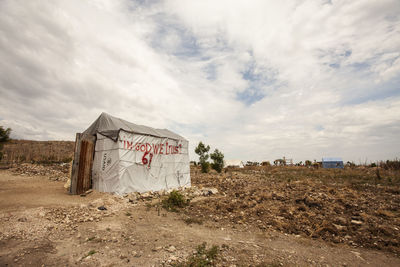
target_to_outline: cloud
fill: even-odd
[[[192,149],[201,140],[225,152],[226,157],[247,160],[271,160],[284,156],[298,160],[319,159],[323,156],[341,156],[348,160],[374,160],[398,157],[400,126],[398,117],[400,104],[399,86],[400,76],[400,4],[396,1],[255,1],[180,1],[176,0],[156,1],[50,1],[1,1],[0,6],[0,124],[13,128],[15,137],[33,139],[73,139],[75,132],[81,132],[103,111],[136,123],[174,130],[187,137]]]

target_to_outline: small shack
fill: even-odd
[[[327,158],[322,158],[322,167],[325,168],[338,168],[343,169],[344,167],[343,160],[341,158],[335,157],[331,157]]]
[[[188,147],[188,141],[181,136],[166,129],[158,129],[136,124],[102,113],[87,130],[76,135],[75,150],[72,168],[70,194],[80,194],[91,188],[104,192],[112,192],[120,195],[132,192],[138,192],[166,190],[181,187],[191,187]]]
[[[235,160],[225,160],[224,163],[224,167],[231,167],[244,168],[244,164],[243,161],[237,159]]]

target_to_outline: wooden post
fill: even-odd
[[[74,152],[74,156],[72,168],[71,177],[70,194],[77,194],[76,189],[77,185],[77,181],[79,166],[80,153],[81,143],[81,133],[77,133],[76,136],[75,147]]]
[[[79,163],[77,181],[76,192],[77,194],[81,194],[91,188],[91,178],[93,161],[94,149],[94,140],[90,138],[81,141],[81,145]]]

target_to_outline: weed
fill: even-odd
[[[189,204],[189,200],[185,199],[185,197],[179,192],[175,190],[174,190],[169,194],[168,198],[163,200],[162,203],[162,207],[167,210],[170,211],[176,212],[178,211],[177,208],[182,208]]]
[[[94,255],[96,253],[98,253],[94,250],[90,250],[87,254],[83,256],[81,260],[85,259],[87,257]]]
[[[153,205],[150,203],[148,202],[144,205],[146,206],[146,210],[149,211]]]
[[[215,245],[208,249],[206,247],[206,242],[205,242],[200,245],[196,248],[196,253],[190,257],[184,262],[183,263],[173,264],[173,266],[178,267],[203,267],[212,266],[214,265],[214,261],[217,259],[219,250],[218,246],[215,246]]]
[[[188,217],[183,220],[186,224],[188,224],[189,225],[194,223],[195,224],[200,224],[200,225],[204,222],[201,219],[193,217]]]
[[[95,254],[97,252],[94,250],[92,250],[88,252],[87,256],[90,256]]]
[[[95,236],[93,236],[89,238],[88,237],[88,241],[91,241],[95,239]]]
[[[126,216],[130,216],[133,215],[129,212],[126,212],[125,214]]]

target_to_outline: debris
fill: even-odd
[[[84,197],[89,194],[93,192],[93,191],[94,190],[90,189],[88,190],[79,196]]]
[[[205,196],[214,195],[218,193],[218,189],[216,188],[203,188],[202,190],[202,194]]]

